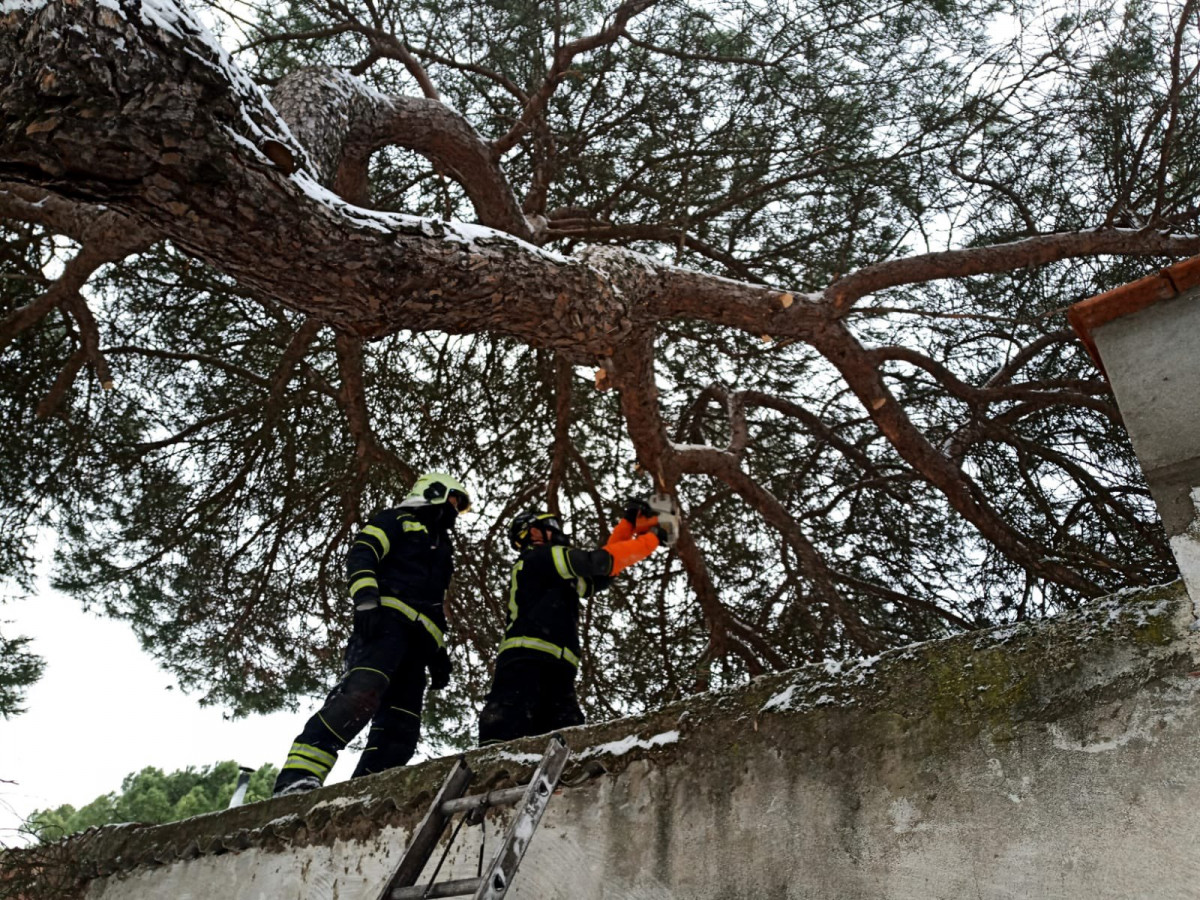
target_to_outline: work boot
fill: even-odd
[[[276,789],[273,794],[273,798],[311,791],[322,787],[322,781],[314,775],[307,775],[292,781]]]

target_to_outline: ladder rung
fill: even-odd
[[[463,756],[459,758],[414,834],[397,868],[376,896],[377,900],[419,900],[473,895],[473,900],[502,900],[560,778],[571,752],[560,734],[552,736],[547,749],[528,784],[466,797],[462,796],[473,776]],[[520,805],[496,854],[483,877],[435,882],[423,887],[416,883],[453,813],[515,804]],[[446,856],[444,852],[431,878],[436,878]],[[447,853],[454,840],[453,834],[446,848]],[[461,824],[472,821],[474,817],[469,816]]]
[[[461,896],[475,893],[482,882],[481,878],[469,878],[435,883],[431,886],[423,885],[395,888],[391,894],[391,900],[422,900],[422,898],[441,898]]]
[[[440,804],[451,798],[462,797],[473,776],[464,758],[460,757],[452,768],[426,815],[414,833],[408,848],[391,877],[376,896],[376,900],[388,900],[393,889],[414,885],[418,880],[445,828],[446,818],[439,813]]]
[[[480,807],[507,806],[513,805],[521,801],[527,793],[528,785],[521,785],[516,787],[496,790],[484,794],[472,795],[445,801],[441,804],[440,810],[443,815],[448,817],[456,813],[466,811]]]

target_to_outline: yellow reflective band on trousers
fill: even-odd
[[[443,647],[445,643],[443,632],[429,617],[395,597],[383,596],[379,599],[383,606],[389,607],[397,610],[411,620],[420,622],[434,639],[438,647]]]
[[[579,664],[579,657],[571,650],[537,638],[527,637],[514,637],[502,641],[498,649],[498,653],[517,648],[533,649],[548,653],[554,656],[565,660],[577,668]]]
[[[357,671],[362,671],[373,672],[383,677],[386,682],[390,682],[390,676],[389,676],[381,670],[370,667],[353,667],[347,674]]]
[[[303,757],[288,756],[282,768],[283,770],[294,769],[300,769],[310,772],[318,777],[322,782],[329,772],[329,768],[313,762]]]
[[[294,755],[301,755],[306,756],[316,761],[324,763],[331,768],[336,761],[336,755],[311,745],[297,742],[293,744],[288,753]]]
[[[294,743],[284,764],[283,769],[300,769],[313,773],[323,781],[336,761],[336,755],[307,744]]]
[[[379,543],[385,556],[390,550],[390,542],[385,532],[376,526],[368,525],[362,529],[362,534],[368,535],[376,539]]]

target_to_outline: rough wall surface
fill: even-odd
[[[905,648],[845,669],[815,666],[765,678],[737,691],[703,695],[649,715],[564,732],[576,756],[508,895],[516,900],[631,898],[635,900],[817,900],[930,900],[972,898],[1194,898],[1200,889],[1200,676],[1192,604],[1179,584],[1107,599],[1067,618],[976,633]],[[299,797],[270,801],[166,826],[105,828],[40,851],[9,855],[9,885],[20,884],[35,867],[37,884],[22,896],[86,897],[90,900],[225,898],[229,900],[373,900],[450,763],[435,761]],[[532,738],[495,751],[469,754],[478,789],[503,786],[526,775],[546,741]],[[467,828],[452,848],[441,878],[474,875],[481,829]],[[499,819],[485,834],[488,852],[497,847]]]

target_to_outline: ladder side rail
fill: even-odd
[[[388,900],[394,889],[413,885],[426,865],[444,830],[448,818],[441,812],[441,807],[447,800],[456,799],[463,795],[473,776],[463,756],[459,758],[434,799],[425,817],[415,831],[407,849],[392,875],[378,896],[376,900]]]
[[[544,756],[529,783],[524,800],[512,822],[501,846],[491,864],[487,869],[473,900],[500,900],[504,897],[537,827],[547,807],[569,758],[570,751],[562,737],[556,734],[552,738]]]

